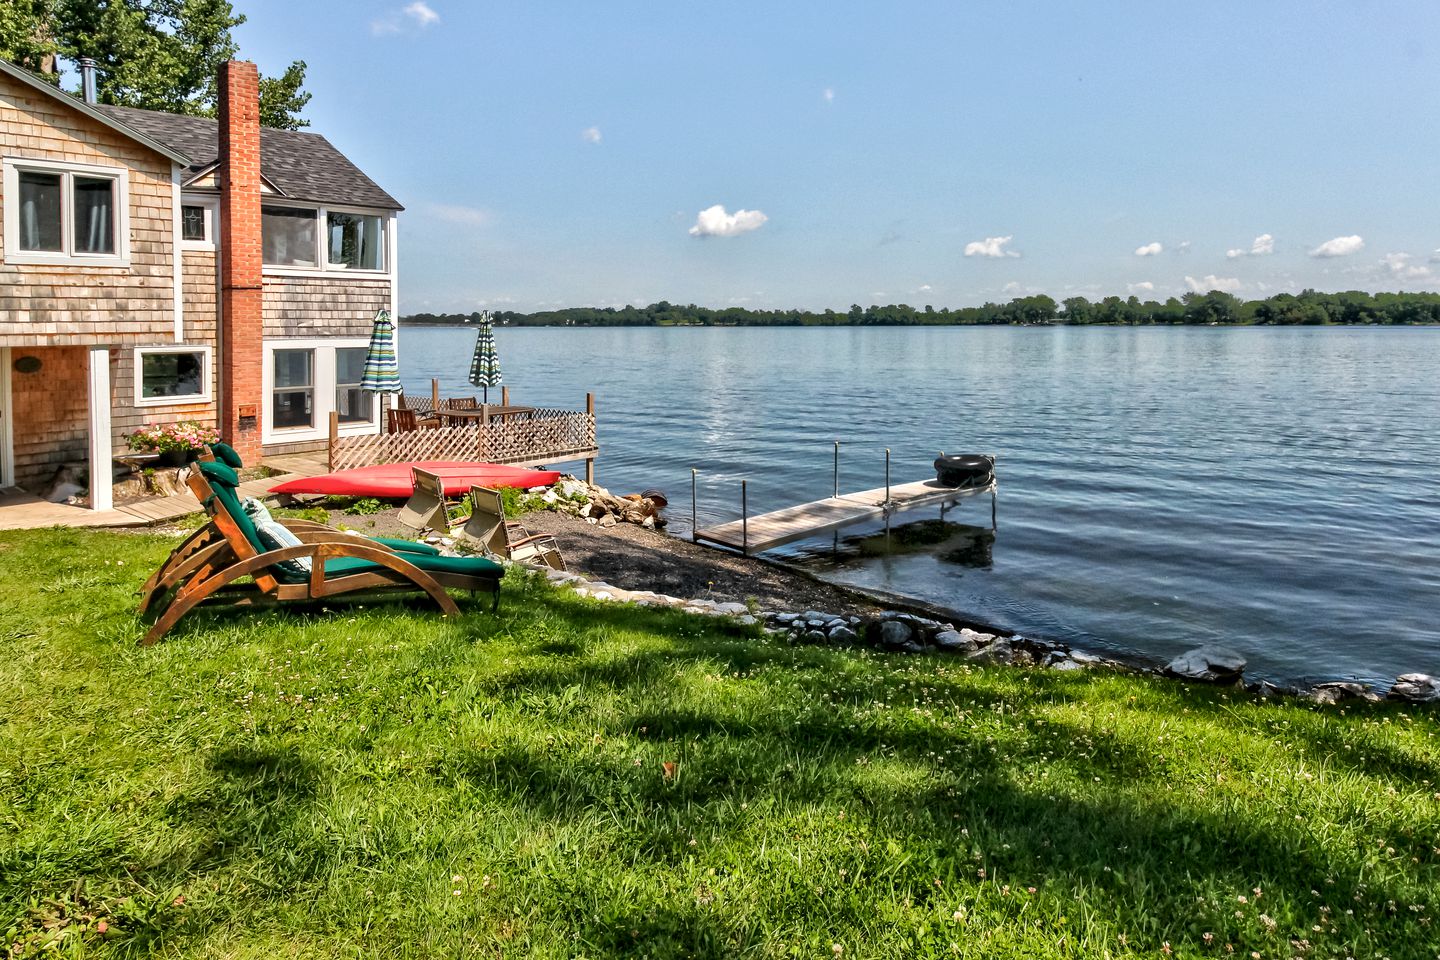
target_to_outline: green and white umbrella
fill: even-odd
[[[476,345],[470,370],[469,381],[474,386],[481,387],[484,392],[483,403],[488,403],[488,389],[502,385],[503,380],[495,345],[492,324],[489,312],[485,311],[482,315],[479,322]]]
[[[381,309],[376,315],[361,380],[359,384],[360,389],[378,393],[399,393],[403,390],[399,376],[395,339],[395,328],[388,311]]]

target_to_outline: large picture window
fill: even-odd
[[[329,251],[328,256],[329,265],[354,269],[383,270],[383,220],[380,216],[333,212],[328,214]]]
[[[210,350],[204,347],[167,347],[144,347],[136,349],[136,404],[142,406],[152,406],[209,401],[211,389]]]
[[[333,416],[339,434],[352,435],[378,432],[382,406],[379,395],[360,389],[369,342],[363,337],[334,338],[318,337],[276,339],[264,341],[264,393],[266,400],[262,416],[262,442],[283,443],[324,439],[330,435]]]
[[[386,269],[386,247],[387,217],[380,214],[313,209],[265,204],[262,208],[262,255],[265,266],[303,270],[358,270],[379,272]]]
[[[272,426],[275,430],[314,427],[314,350],[304,349],[274,350],[273,357]]]
[[[317,266],[316,228],[317,212],[312,210],[272,207],[262,207],[262,246],[263,262],[269,265],[307,267]]]
[[[15,200],[5,204],[5,261],[13,263],[87,263],[98,266],[124,266],[128,250],[125,171],[79,164],[50,163],[9,158],[4,161],[4,195]]]

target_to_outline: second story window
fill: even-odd
[[[305,267],[317,267],[316,225],[317,211],[313,210],[265,206],[262,210],[262,239],[263,263],[267,265]]]
[[[5,158],[3,195],[14,200],[5,204],[5,261],[12,263],[87,263],[98,266],[125,266],[128,243],[125,176],[122,170],[84,165]]]
[[[262,250],[264,266],[309,271],[354,270],[381,272],[386,269],[386,216],[380,214],[268,205],[262,206]]]

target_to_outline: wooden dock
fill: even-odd
[[[946,505],[965,498],[987,493],[992,494],[992,526],[994,521],[995,482],[976,487],[958,488],[943,486],[933,479],[892,486],[888,488],[884,487],[822,499],[694,531],[692,539],[721,545],[748,554],[761,552],[809,537],[863,521],[887,517],[896,512],[929,505]]]

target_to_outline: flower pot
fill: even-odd
[[[169,450],[159,452],[159,458],[155,464],[160,467],[181,467],[194,458],[195,451],[189,450]]]

